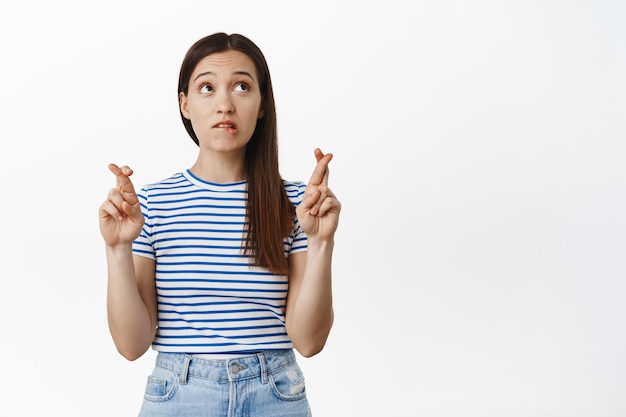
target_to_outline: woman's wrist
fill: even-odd
[[[314,237],[308,237],[307,242],[308,251],[312,250],[316,250],[323,251],[328,250],[332,251],[334,244],[334,235],[329,238],[321,238],[313,236]]]
[[[125,243],[120,243],[113,245],[106,245],[106,251],[107,255],[116,256],[125,256],[132,252],[132,242],[123,242]]]

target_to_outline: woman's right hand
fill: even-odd
[[[129,177],[133,174],[133,170],[126,166],[120,167],[111,163],[108,167],[116,177],[117,187],[110,190],[106,201],[102,203],[99,209],[99,218],[100,230],[107,246],[114,247],[121,244],[131,244],[139,235],[144,223],[144,217],[141,210],[138,198],[133,185]]]

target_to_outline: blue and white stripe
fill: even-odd
[[[288,282],[288,276],[272,274],[268,269],[251,266],[252,258],[242,255],[247,195],[247,181],[225,184],[210,183],[197,178],[187,170],[155,184],[143,187],[138,194],[145,221],[143,231],[132,245],[135,254],[155,259],[158,303],[158,332],[152,347],[157,351],[195,353],[237,353],[254,352],[269,349],[290,349],[292,345],[285,328],[285,311]],[[307,239],[294,216],[293,233],[284,240],[285,256],[307,249]],[[305,187],[305,183],[284,181],[285,188],[291,202],[296,206],[301,202]]]

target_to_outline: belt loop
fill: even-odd
[[[187,384],[189,368],[192,357],[193,356],[185,354],[180,377],[180,383],[181,385],[185,385]]]
[[[262,384],[267,384],[268,382],[268,372],[266,360],[264,355],[263,352],[257,354],[259,361],[261,370],[261,374]]]

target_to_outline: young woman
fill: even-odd
[[[117,183],[99,209],[100,230],[105,242],[108,273],[107,309],[110,331],[118,351],[130,361],[140,357],[151,347],[158,352],[153,373],[149,375],[140,416],[311,416],[305,392],[304,379],[294,354],[294,349],[307,358],[322,351],[333,323],[331,265],[334,241],[341,205],[328,186],[328,165],[333,155],[315,149],[316,164],[308,184],[283,180],[279,174],[275,107],[269,70],[263,54],[253,42],[242,35],[217,33],[199,40],[188,50],[180,70],[178,97],[183,125],[200,150],[193,166],[157,183],[145,186],[137,194],[130,178],[133,172],[128,166],[109,165]]]

